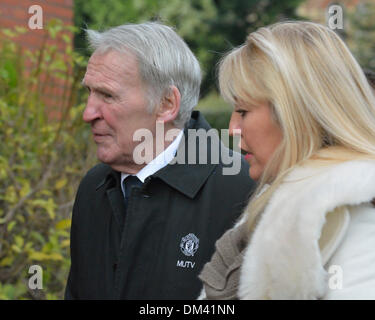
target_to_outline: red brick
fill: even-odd
[[[7,18],[14,17],[13,13],[14,11],[17,7],[12,6],[7,4],[0,3],[0,14],[1,18],[0,23],[3,18]]]
[[[29,14],[27,9],[25,8],[14,8],[13,12],[12,13],[13,17],[14,17],[19,20],[23,20],[23,21],[27,22],[31,16],[31,14]]]
[[[49,16],[64,18],[72,20],[73,16],[73,12],[72,9],[56,6],[52,4],[48,3],[50,4],[41,4],[41,6],[43,10],[43,14]]]
[[[43,22],[44,26],[50,18],[58,18],[62,20],[65,25],[73,25],[73,0],[0,0],[0,28],[5,28],[14,29],[16,25],[28,28],[28,21],[31,16],[28,12],[30,5],[40,5],[43,10]],[[69,84],[65,90],[65,82],[52,75],[48,78],[44,73],[38,77],[44,91],[43,98],[47,107],[49,117],[59,118],[61,115],[60,107],[61,108],[65,98],[68,98],[69,92]],[[23,48],[33,50],[40,49],[45,35],[45,30],[30,30],[25,34],[18,37],[14,40]],[[57,41],[57,39],[47,39],[46,46],[56,45],[59,52],[63,54],[66,48],[66,43],[62,41]],[[26,76],[30,76],[30,72],[34,67],[28,59],[25,63],[25,69],[22,73]],[[67,33],[71,40],[71,45],[73,42],[73,33]]]
[[[1,5],[5,4],[7,5],[11,5],[13,7],[20,7],[27,6],[26,1],[20,0],[1,0],[0,6]]]
[[[73,0],[37,0],[39,1],[31,0],[24,0],[25,3],[29,6],[33,4],[37,4],[41,6],[46,5],[51,5],[66,8],[73,8]]]
[[[26,11],[21,7],[14,6],[1,4],[0,9],[1,13],[0,14],[1,18],[0,20],[0,24],[3,19],[11,19],[17,21],[22,21],[22,25],[23,24],[27,17],[27,11]]]
[[[0,27],[5,28],[11,29],[13,30],[15,26],[21,26],[26,27],[23,22],[24,21],[19,21],[11,18],[9,17],[2,17],[0,20]]]

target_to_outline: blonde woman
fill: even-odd
[[[234,134],[241,130],[241,148],[248,153],[246,157],[250,164],[250,176],[258,182],[258,188],[237,225],[217,241],[215,254],[199,275],[204,284],[200,299],[375,299],[375,210],[373,202],[375,195],[375,100],[364,73],[342,40],[326,26],[308,22],[283,22],[259,29],[249,35],[246,42],[226,55],[220,64],[219,79],[221,95],[235,106],[230,123],[230,131]]]

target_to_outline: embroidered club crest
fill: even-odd
[[[181,239],[180,248],[182,252],[183,253],[187,256],[194,256],[194,255],[198,249],[199,245],[199,239],[192,233],[189,234]]]

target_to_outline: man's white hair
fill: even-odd
[[[114,50],[118,52],[130,52],[136,56],[139,66],[139,70],[142,81],[145,85],[146,97],[148,100],[150,113],[157,106],[169,91],[172,85],[176,86],[180,92],[181,96],[180,112],[174,122],[175,127],[182,128],[189,119],[192,110],[198,102],[201,79],[201,71],[200,66],[196,58],[185,42],[183,41],[171,27],[155,22],[147,22],[139,24],[127,24],[115,27],[103,32],[99,32],[92,30],[86,30],[87,35],[90,47],[96,52],[103,53],[107,51]]]

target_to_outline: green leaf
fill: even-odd
[[[10,222],[9,223],[7,226],[7,231],[10,232],[11,232],[15,225],[16,225],[17,221],[14,221],[14,220]]]
[[[42,250],[43,253],[50,253],[53,249],[54,246],[53,245],[51,242],[46,243],[43,247]]]
[[[12,38],[18,35],[13,31],[7,28],[2,30],[3,34],[9,37],[10,38]]]
[[[22,198],[26,196],[26,195],[30,193],[31,189],[30,185],[30,181],[26,180],[23,179],[21,183],[22,185],[20,192],[20,197]]]
[[[21,236],[15,236],[15,237],[14,239],[17,246],[17,247],[21,248],[22,246],[23,248],[24,240]]]
[[[20,247],[19,247],[15,244],[14,243],[11,247],[13,251],[17,253],[21,253],[21,251],[22,251]]]
[[[4,258],[0,261],[0,266],[2,267],[11,266],[14,260],[14,256],[8,256]]]
[[[7,74],[7,81],[8,85],[12,88],[15,88],[17,85],[18,80],[18,76],[15,64],[13,63],[14,62],[9,60],[5,62],[4,66],[4,70]]]
[[[61,179],[56,181],[55,186],[56,189],[59,190],[63,188],[67,183],[67,179],[68,178],[64,177]]]
[[[49,258],[50,260],[59,261],[63,260],[63,258],[61,254],[57,253],[51,253],[49,256]]]
[[[17,201],[17,197],[15,189],[16,188],[12,185],[6,189],[4,200],[9,203],[12,204],[13,204]]]
[[[4,168],[0,168],[0,180],[2,180],[6,179],[8,175],[6,170]]]
[[[32,238],[39,241],[41,243],[39,244],[43,244],[45,243],[45,239],[42,234],[39,233],[35,231],[31,231],[31,233],[30,233]]]
[[[48,254],[46,254],[42,252],[31,252],[29,255],[29,259],[32,260],[41,261],[48,260]]]
[[[62,241],[61,244],[61,248],[69,247],[70,245],[70,239],[66,239]]]
[[[71,219],[65,219],[60,221],[56,224],[55,228],[58,230],[62,230],[67,229],[71,227]]]
[[[67,44],[69,44],[71,41],[71,37],[69,36],[70,35],[64,34],[62,36],[63,41]]]
[[[20,158],[24,158],[25,154],[23,149],[22,148],[18,148],[17,151],[17,153]]]
[[[26,33],[28,30],[26,28],[18,26],[16,26],[15,29],[17,33],[22,34]]]
[[[62,255],[58,253],[54,253],[48,254],[41,252],[33,252],[29,254],[29,259],[37,261],[41,261],[50,260],[59,261],[63,260],[63,259]]]
[[[53,198],[49,198],[48,200],[40,199],[36,199],[31,201],[31,204],[36,207],[40,207],[44,208],[47,212],[49,216],[52,220],[55,218],[55,211],[56,205],[54,202]]]

